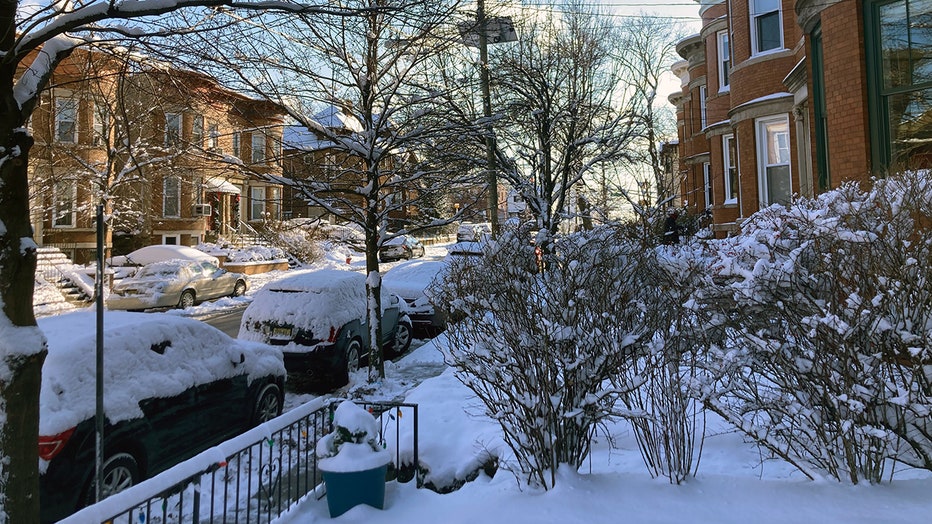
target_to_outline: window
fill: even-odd
[[[792,188],[790,168],[790,156],[789,125],[787,116],[780,116],[760,119],[756,120],[757,136],[758,170],[761,192],[761,207],[776,203],[789,205],[792,195]]]
[[[174,176],[166,176],[163,183],[163,217],[180,217],[181,183],[180,177]]]
[[[739,176],[737,164],[737,146],[736,141],[733,135],[723,135],[723,153],[724,179],[724,204],[730,204],[737,203],[738,189],[738,180]]]
[[[260,220],[264,218],[265,206],[265,187],[252,187],[250,190],[250,220]]]
[[[234,131],[232,137],[232,141],[233,157],[240,157],[241,151],[241,131]]]
[[[729,80],[730,76],[731,60],[731,56],[728,32],[724,30],[717,33],[718,67],[719,91],[725,91],[730,89],[730,84]]]
[[[257,163],[264,162],[266,155],[266,142],[265,135],[259,131],[253,131],[251,138],[251,163]]]
[[[213,151],[219,151],[219,131],[218,124],[213,123],[209,125],[208,138],[208,147]]]
[[[713,199],[711,177],[711,168],[710,163],[707,162],[702,165],[703,175],[703,191],[705,203],[704,204],[706,209],[711,208],[713,204]]]
[[[106,103],[100,99],[94,102],[93,125],[93,135],[92,142],[94,146],[107,145],[110,129],[110,110]]]
[[[281,187],[271,186],[267,188],[268,200],[268,206],[267,206],[269,218],[273,219],[277,219],[279,218],[281,203]]]
[[[180,143],[182,127],[182,122],[181,115],[177,113],[165,113],[165,118],[166,122],[165,129],[165,146],[175,146]]]
[[[750,11],[752,43],[752,55],[782,48],[782,17],[780,0],[750,0]]]
[[[78,100],[73,98],[56,98],[55,131],[56,141],[63,143],[77,143],[77,124]]]
[[[75,226],[76,193],[76,181],[72,180],[57,181],[53,187],[53,227],[60,228],[67,228]]]
[[[204,119],[203,115],[197,114],[193,118],[192,124],[191,141],[194,146],[199,147],[203,147],[204,133]]]
[[[873,162],[878,168],[911,169],[932,167],[932,129],[927,123],[932,105],[932,31],[928,28],[932,15],[932,0],[895,0],[870,2],[865,12],[867,23],[867,49],[872,127],[871,141]]]
[[[707,109],[706,105],[707,91],[706,86],[699,86],[700,112],[700,123],[701,129],[705,129],[707,126]]]

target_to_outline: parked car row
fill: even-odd
[[[296,272],[259,290],[243,315],[237,340],[206,324],[182,316],[112,311],[105,314],[105,427],[103,492],[106,496],[125,489],[281,413],[286,380],[290,386],[321,392],[345,385],[350,377],[370,356],[365,275],[354,271],[328,270]],[[54,522],[94,502],[96,333],[86,327],[95,325],[94,312],[82,311],[39,319],[39,325],[48,338],[48,355],[43,368],[40,402],[40,489],[42,522]],[[387,359],[410,349],[413,329],[405,301],[391,292],[383,292],[380,345]],[[209,262],[170,260],[146,265],[133,280],[147,282],[151,289],[184,273],[217,273]],[[166,285],[150,295],[166,294]],[[211,296],[199,290],[200,297]]]

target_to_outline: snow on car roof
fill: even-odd
[[[243,365],[250,378],[285,374],[281,353],[270,346],[234,340],[215,328],[192,319],[169,315],[120,312],[108,312],[104,317],[104,410],[111,423],[144,416],[139,404],[143,399],[173,397],[193,386],[241,374]],[[38,325],[48,339],[48,355],[43,366],[40,400],[40,435],[54,435],[60,433],[94,416],[96,403],[96,331],[87,327],[97,323],[94,311],[78,311],[70,313],[38,319]],[[239,364],[240,354],[247,354],[246,362]]]
[[[173,259],[184,259],[202,261],[208,261],[216,265],[219,265],[219,260],[215,257],[191,247],[176,245],[151,245],[136,250],[125,256],[127,263],[142,265]]]
[[[179,273],[182,268],[189,267],[200,262],[182,259],[172,259],[148,264],[139,270],[134,276],[138,277],[158,275],[174,275]]]
[[[326,337],[331,327],[339,328],[354,319],[365,320],[366,301],[365,276],[357,272],[332,269],[303,271],[269,284],[256,293],[243,315],[239,337],[248,340],[262,340],[262,333],[243,329],[247,324],[272,320],[279,324],[286,324],[310,329],[315,336]]]
[[[436,276],[445,266],[445,262],[433,260],[412,260],[398,264],[386,272],[382,279],[383,289],[394,293],[406,298],[415,298],[421,295],[426,287],[433,281]]]

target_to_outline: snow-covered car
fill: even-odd
[[[204,261],[209,262],[215,265],[219,265],[219,259],[212,255],[191,247],[178,245],[150,245],[138,249],[126,255],[113,257],[109,260],[110,266],[141,266],[153,263],[176,259],[183,259],[195,261]]]
[[[370,352],[367,316],[366,279],[362,273],[332,269],[302,271],[268,284],[257,292],[243,314],[238,338],[266,343],[281,347],[291,383],[320,391],[327,391],[343,386],[348,382],[350,373],[355,371]],[[387,357],[405,352],[410,347],[412,326],[403,301],[393,293],[382,293],[382,328],[380,342]]]
[[[492,235],[491,224],[487,222],[475,223],[464,222],[458,226],[456,240],[458,242],[473,242],[482,240],[486,236]]]
[[[446,259],[449,259],[453,257],[479,257],[483,256],[482,245],[480,242],[470,241],[464,241],[460,242],[457,242],[448,246],[447,251]]]
[[[402,259],[407,259],[422,257],[425,255],[425,249],[421,242],[416,238],[410,235],[398,235],[385,242],[378,252],[380,261],[384,262]]]
[[[248,280],[245,274],[229,272],[209,262],[175,259],[145,265],[131,277],[125,278],[114,285],[106,301],[109,310],[138,310],[161,307],[172,307],[187,308],[203,301],[228,296],[236,297],[244,294],[248,288]]]
[[[107,312],[104,324],[104,410],[105,418],[103,494],[108,495],[127,488],[281,413],[283,402],[285,370],[281,351],[264,344],[237,340],[202,322],[177,316],[122,312]],[[93,474],[95,467],[96,339],[94,311],[82,311],[38,319],[38,325],[48,339],[48,355],[42,368],[39,432],[41,522],[54,522],[94,501]]]
[[[433,335],[445,329],[445,322],[443,313],[435,310],[425,293],[426,288],[438,277],[446,266],[446,262],[434,260],[411,260],[399,264],[387,271],[382,278],[383,290],[400,296],[407,304],[407,310],[416,334],[422,331],[429,335]]]

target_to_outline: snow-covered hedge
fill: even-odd
[[[932,282],[932,232],[929,219],[932,214],[932,185],[926,172],[920,172],[879,180],[868,193],[850,184],[811,200],[800,200],[790,207],[774,206],[758,212],[742,225],[741,235],[708,243],[703,252],[684,250],[677,256],[707,259],[710,278],[714,282],[699,308],[721,312],[729,325],[720,342],[709,347],[707,369],[713,378],[697,389],[701,400],[776,455],[786,459],[812,478],[828,476],[841,480],[878,482],[890,477],[896,462],[932,470]]]

